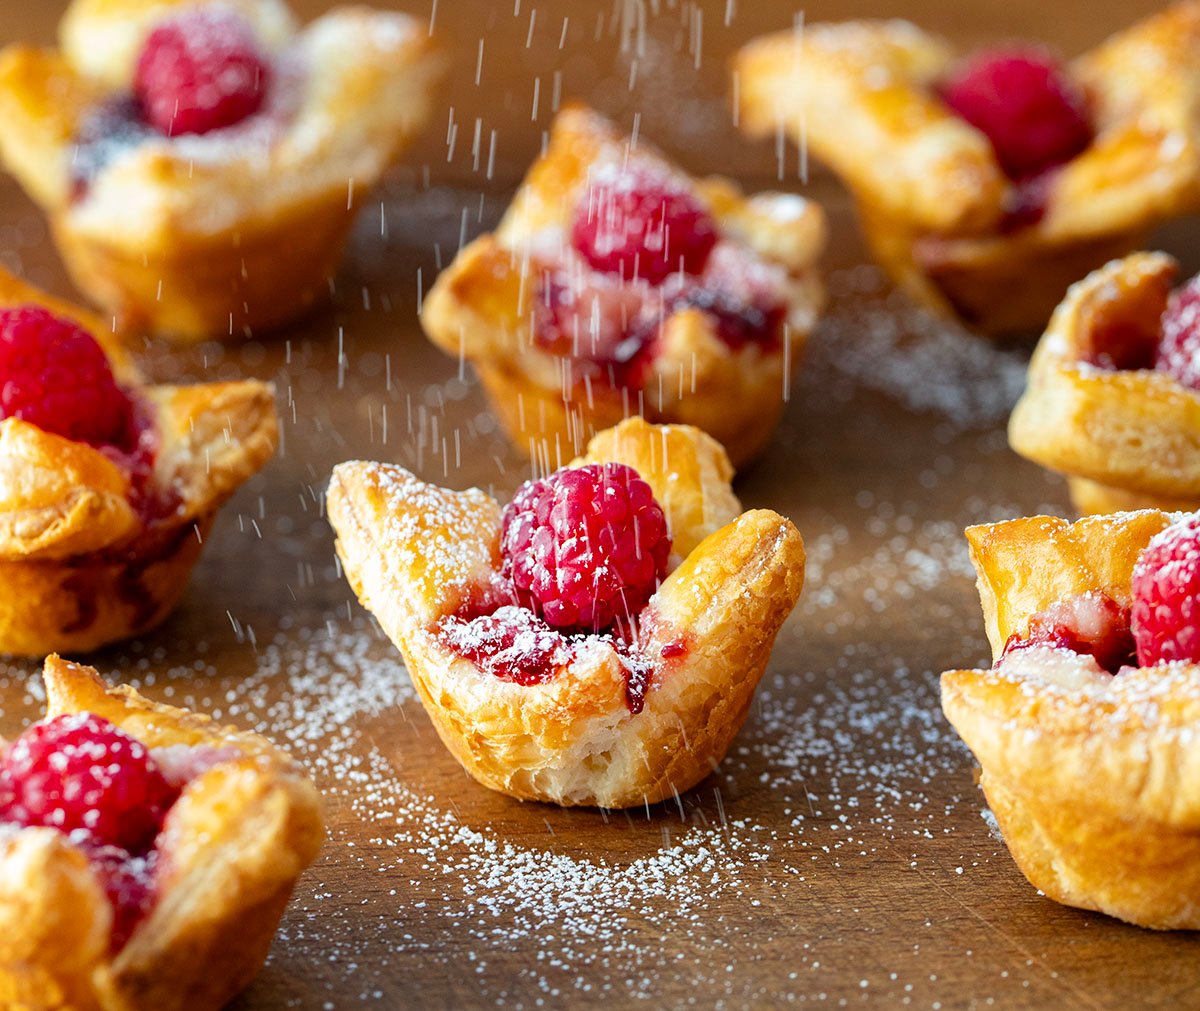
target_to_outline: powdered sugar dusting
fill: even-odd
[[[962,429],[982,427],[1005,419],[1025,386],[1026,355],[1002,349],[989,340],[965,332],[955,324],[912,305],[888,285],[880,268],[862,265],[835,273],[829,280],[830,293],[839,300],[822,321],[813,343],[810,368],[839,382],[843,392],[854,385],[888,394],[912,410],[933,412]]]
[[[749,899],[742,914],[729,915],[730,902],[756,892],[764,874],[777,881],[781,901],[803,903],[822,876],[900,841],[936,832],[946,809],[930,805],[930,777],[962,767],[963,750],[941,721],[933,675],[910,673],[889,656],[842,657],[859,670],[846,688],[830,681],[806,701],[766,686],[754,725],[726,761],[721,777],[663,809],[605,814],[544,809],[548,831],[540,841],[510,838],[500,827],[459,811],[451,795],[429,792],[427,775],[407,766],[405,738],[429,733],[401,668],[361,619],[318,632],[300,634],[300,651],[284,636],[264,650],[257,674],[235,691],[228,711],[259,715],[316,770],[333,802],[370,829],[335,835],[325,858],[365,883],[351,903],[340,903],[315,880],[282,930],[274,958],[288,960],[293,950],[321,951],[321,978],[351,980],[366,1001],[388,1006],[378,968],[411,959],[439,963],[465,948],[474,986],[504,1005],[530,1006],[511,994],[651,993],[663,978],[712,982],[714,965],[675,957],[676,938],[718,954],[739,951],[750,945],[762,899]],[[620,846],[584,856],[556,842],[555,830],[583,818]],[[737,796],[758,789],[771,789],[786,818],[774,828],[736,816]],[[528,967],[518,982],[490,969],[513,949],[528,952]],[[272,701],[267,691],[283,677],[286,696]],[[500,817],[512,802],[487,796]],[[897,667],[887,681],[871,671]]]

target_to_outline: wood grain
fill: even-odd
[[[226,509],[179,616],[148,639],[101,655],[96,663],[160,696],[260,727],[294,746],[328,794],[331,840],[299,888],[267,968],[236,1006],[242,1009],[630,1006],[771,1007],[784,1005],[1044,1008],[1195,1007],[1195,938],[1153,934],[1052,904],[1030,889],[988,827],[969,758],[937,710],[936,672],[984,660],[988,649],[959,531],[968,522],[1067,506],[1062,486],[1008,452],[1002,430],[1024,358],[914,321],[868,269],[843,193],[819,170],[802,184],[796,152],[785,150],[781,182],[774,148],[738,139],[725,103],[727,55],[752,34],[792,23],[792,7],[765,1],[611,3],[606,0],[439,0],[433,28],[454,61],[439,114],[412,156],[364,212],[332,306],[276,340],[183,353],[149,345],[149,367],[160,378],[272,377],[279,384],[286,442],[279,458]],[[495,220],[549,125],[554,95],[586,98],[676,154],[691,171],[731,173],[751,185],[803,189],[830,209],[832,306],[769,454],[737,483],[743,501],[791,515],[807,539],[811,562],[807,594],[782,635],[751,719],[722,770],[680,802],[620,815],[519,804],[475,787],[441,748],[388,645],[360,611],[336,568],[319,495],[331,465],[350,456],[396,460],[433,479],[509,493],[527,469],[496,432],[478,386],[424,340],[414,322],[418,295],[462,242]],[[1155,5],[1145,2],[1050,5],[1034,0],[965,4],[941,0],[824,0],[806,7],[805,17],[911,14],[965,44],[1034,33],[1073,54]],[[36,282],[70,294],[40,219],[13,183],[0,180],[0,258]],[[10,664],[0,677],[0,732],[11,734],[38,712],[33,665]],[[8,38],[50,42],[60,5],[3,3]],[[1195,239],[1181,226],[1162,237],[1170,251],[1194,261]]]

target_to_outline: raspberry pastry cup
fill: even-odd
[[[1044,516],[967,529],[995,665],[989,670],[958,670],[941,675],[944,713],[974,753],[982,769],[980,783],[1017,864],[1034,886],[1054,900],[1156,929],[1200,929],[1200,665],[1200,642],[1188,617],[1199,584],[1200,538],[1193,517],[1178,518],[1150,510],[1068,521]]]
[[[1200,378],[1190,370],[1191,341],[1200,342],[1200,327],[1189,303],[1196,281],[1172,295],[1179,268],[1171,257],[1158,253],[1137,253],[1106,265],[1073,286],[1055,313],[1031,360],[1027,389],[1016,406],[1009,427],[1009,441],[1016,452],[1067,477],[1074,504],[1084,514],[1146,508],[1182,510],[1200,508]]]
[[[690,180],[646,143],[623,137],[609,121],[582,107],[570,106],[558,114],[546,152],[534,165],[495,234],[476,239],[440,276],[423,303],[422,322],[430,338],[447,353],[472,361],[511,440],[548,469],[580,452],[591,435],[637,413],[654,422],[691,424],[718,438],[737,467],[760,452],[778,421],[796,364],[823,299],[815,263],[825,243],[825,217],[816,205],[795,196],[765,193],[746,198],[726,179]]]
[[[915,299],[984,333],[1039,330],[1069,285],[1100,265],[1141,246],[1154,226],[1196,209],[1200,166],[1200,132],[1192,115],[1194,67],[1200,48],[1200,2],[1185,0],[1130,28],[1062,67],[1038,47],[1004,49],[962,63],[947,43],[902,20],[809,25],[756,40],[740,51],[735,67],[742,125],[753,136],[789,135],[835,171],[850,188],[860,208],[862,225],[877,259]]]
[[[206,716],[150,702],[128,687],[108,689],[93,669],[50,657],[46,660],[47,718],[6,748],[0,740],[0,990],[6,1007],[116,1011],[150,1007],[160,1011],[217,1011],[258,973],[299,874],[315,858],[324,834],[317,790],[290,757],[260,736],[217,726]],[[126,849],[112,840],[136,819],[147,830]],[[77,820],[95,827],[65,831],[47,825]],[[29,775],[38,776],[37,788],[24,789]],[[108,817],[117,804],[120,820]]]
[[[60,252],[78,287],[128,328],[144,328],[182,341],[238,335],[294,319],[327,294],[357,206],[425,119],[439,66],[423,26],[402,15],[349,7],[328,13],[300,32],[280,1],[74,0],[61,25],[62,53],[12,45],[0,55],[0,156],[49,217]]]
[[[788,520],[766,509],[742,513],[729,485],[731,464],[714,439],[687,426],[654,426],[634,418],[593,438],[586,455],[564,469],[524,487],[505,510],[479,489],[459,493],[426,484],[399,467],[356,461],[336,467],[328,494],[328,511],[349,583],[403,654],[410,674],[442,740],[468,772],[483,785],[523,800],[617,808],[653,803],[693,787],[719,764],[745,717],[779,629],[798,598],[803,584],[804,552],[800,535]]]
[[[37,378],[3,375],[0,440],[0,652],[38,657],[58,650],[86,651],[143,633],[164,620],[178,603],[219,507],[273,455],[277,426],[272,387],[252,381],[175,386],[145,385],[97,318],[53,299],[0,271],[0,315],[10,341],[13,315],[32,312],[41,325],[71,324],[76,338],[101,347],[111,364],[114,394],[128,413],[128,430],[118,443],[92,443],[47,429],[21,416],[39,407],[37,403],[6,403]],[[57,396],[61,415],[72,362],[56,362],[39,397]],[[62,418],[41,418],[42,426]]]

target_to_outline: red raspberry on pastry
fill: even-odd
[[[130,399],[117,384],[103,350],[93,337],[70,320],[58,317],[43,308],[33,305],[0,310],[0,418],[15,417],[32,423],[45,431],[97,446],[128,444],[132,434],[133,408]]]
[[[115,846],[132,853],[142,853],[151,845],[176,794],[163,777],[144,745],[101,717],[84,713],[57,717],[32,726],[14,742],[0,760],[0,818],[24,826],[54,827],[68,834],[77,833],[96,846]]]
[[[1168,374],[1181,384],[1191,389],[1200,390],[1200,277],[1196,277],[1173,293],[1162,319],[1162,337],[1158,347],[1155,368]]]
[[[1132,628],[1137,645],[1138,663],[1144,667],[1174,661],[1200,662],[1200,519],[1193,517],[1168,527],[1152,538],[1137,560],[1132,572]]]
[[[1025,179],[1070,159],[1087,147],[1093,137],[1084,94],[1063,69],[1045,53],[1033,48],[984,52],[971,59],[942,85],[941,97],[956,113],[989,138],[1002,168],[1011,179]]]
[[[1107,595],[1099,592],[1088,592],[1063,599],[1031,617],[1027,635],[1023,638],[1014,634],[1005,645],[1004,654],[1035,646],[1047,646],[1068,650],[1083,655],[1092,655],[1102,669],[1114,674],[1134,660],[1135,650],[1128,611]]]
[[[715,222],[689,191],[666,175],[638,169],[623,172],[611,180],[597,180],[587,187],[576,211],[571,235],[573,246],[596,271],[621,276],[625,281],[637,277],[657,286],[674,273],[700,274],[717,239]]]
[[[134,93],[148,122],[167,136],[205,133],[237,124],[260,110],[270,78],[269,66],[245,20],[230,11],[200,10],[167,20],[149,34],[135,69]]]
[[[563,469],[541,480],[525,483],[505,509],[502,521],[503,574],[511,579],[520,600],[559,630],[603,631],[639,612],[664,576],[671,545],[664,514],[649,485],[630,467],[616,462]]]

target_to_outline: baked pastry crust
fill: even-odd
[[[0,270],[0,308],[36,303],[80,321],[113,356],[114,372],[136,402],[157,439],[153,468],[145,484],[155,495],[168,497],[169,509],[146,516],[134,505],[135,488],[130,471],[101,450],[45,431],[16,417],[0,421],[0,584],[0,652],[38,657],[61,649],[83,652],[145,632],[165,619],[178,602],[219,507],[273,455],[278,435],[272,386],[251,380],[188,386],[142,385],[133,365],[93,316],[55,300]]]
[[[1052,318],[1031,359],[1027,388],[1015,408],[1009,427],[1009,440],[1015,452],[1067,477],[1076,507],[1085,513],[1151,508],[1174,511],[1200,508],[1200,395],[1180,384],[1166,372],[1150,369],[1102,369],[1085,360],[1086,349],[1096,346],[1096,335],[1115,329],[1140,334],[1152,346],[1161,338],[1161,318],[1179,269],[1173,258],[1162,253],[1137,253],[1110,263],[1073,285]]]
[[[1030,647],[1001,657],[1008,635],[1027,631],[1031,615],[1068,596],[1097,591],[1128,605],[1133,564],[1150,539],[1174,519],[1154,510],[1068,521],[1036,516],[967,530],[990,641],[998,664],[990,670],[952,670],[941,676],[944,713],[974,753],[982,769],[980,783],[1017,864],[1033,885],[1055,900],[1156,929],[1200,929],[1200,670],[1200,666],[1183,664],[1124,670],[1116,677],[1101,671],[1093,659],[1045,647]]]
[[[649,376],[639,391],[601,382],[578,383],[565,357],[535,346],[532,315],[537,295],[537,263],[548,246],[562,246],[580,197],[597,165],[663,164],[664,158],[641,140],[635,148],[608,120],[581,106],[566,106],[556,118],[545,153],[534,164],[494,234],[485,234],[467,246],[439,277],[425,299],[420,320],[431,340],[449,354],[471,360],[503,425],[515,445],[551,469],[580,452],[590,436],[636,413],[652,422],[690,424],[718,438],[737,467],[761,451],[779,420],[789,382],[824,297],[815,264],[826,240],[825,218],[818,205],[794,196],[764,193],[745,197],[731,181],[718,178],[691,181],[695,195],[712,212],[722,233],[744,244],[765,260],[784,267],[788,276],[788,329],[777,352],[750,346],[734,351],[722,341],[708,315],[691,307],[667,314]]]
[[[444,645],[437,633],[438,622],[487,595],[500,568],[500,505],[479,489],[457,492],[428,485],[398,466],[350,461],[335,468],[328,494],[328,515],[336,532],[338,553],[351,586],[401,651],[415,686],[442,740],[467,771],[482,784],[522,800],[618,808],[654,803],[693,787],[719,763],[746,716],[776,634],[798,598],[803,584],[804,554],[801,536],[787,519],[765,509],[742,513],[728,486],[729,462],[714,440],[693,428],[653,426],[633,418],[591,441],[587,462],[627,462],[655,489],[683,557],[638,618],[640,652],[656,663],[641,713],[630,713],[622,664],[610,638],[587,637],[553,679],[524,686],[492,676]]]
[[[158,900],[119,952],[109,952],[113,909],[86,855],[58,831],[47,828],[10,828],[0,832],[0,1005],[25,1011],[216,1011],[247,985],[262,965],[280,917],[301,872],[315,857],[324,835],[318,791],[296,763],[262,736],[216,725],[209,717],[148,701],[130,687],[107,688],[94,669],[49,656],[45,664],[48,717],[85,711],[106,718],[150,748],[181,746],[218,750],[220,759],[190,782],[170,812],[158,844],[161,856],[155,884]]]
[[[80,195],[70,175],[80,127],[100,103],[129,89],[137,51],[154,24],[183,4],[178,0],[75,0],[62,21],[62,53],[15,45],[0,53],[0,156],[49,217],[56,242],[75,283],[94,302],[117,316],[122,329],[147,329],[183,341],[236,335],[290,321],[327,294],[357,207],[425,120],[441,65],[423,25],[403,15],[353,7],[334,9],[297,34],[287,9],[277,0],[239,0],[234,6],[259,28],[264,46],[276,53],[279,81],[266,111],[237,126],[198,137],[147,137],[110,159]]]
[[[1040,329],[1069,284],[1110,259],[1138,248],[1156,225],[1194,210],[1200,200],[1200,129],[1193,114],[1196,84],[1193,70],[1200,47],[1200,2],[1185,0],[1117,34],[1069,64],[1069,71],[1088,96],[1096,133],[1090,147],[1040,181],[1045,210],[1033,224],[1013,228],[1010,215],[1022,198],[999,167],[987,139],[937,98],[934,88],[957,59],[949,44],[904,21],[864,21],[810,25],[756,39],[740,51],[735,62],[741,126],[753,136],[789,135],[843,178],[859,205],[862,225],[876,257],[915,299],[984,333]]]

